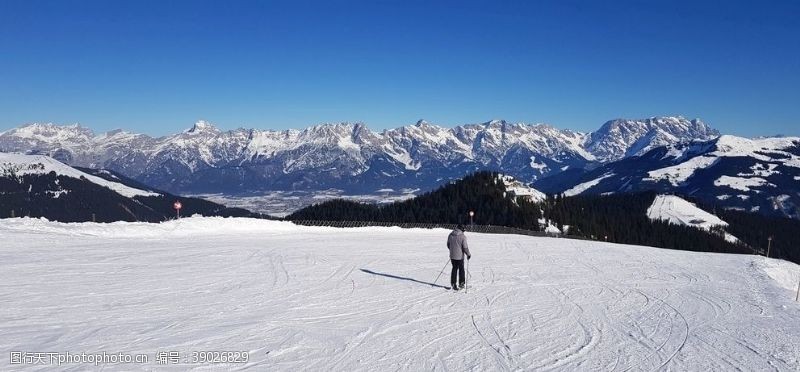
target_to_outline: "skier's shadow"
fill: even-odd
[[[369,274],[386,277],[396,279],[414,282],[416,283],[428,285],[433,287],[437,287],[445,289],[449,289],[449,287],[439,285],[432,283],[420,281],[412,278],[404,277],[383,273],[375,272],[371,270],[362,268],[361,271]]]

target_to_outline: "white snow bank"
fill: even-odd
[[[17,175],[36,174],[46,174],[52,172],[61,175],[75,178],[79,178],[83,177],[95,184],[106,187],[126,197],[143,196],[157,196],[161,194],[130,187],[120,183],[110,181],[78,170],[60,162],[50,157],[42,155],[29,155],[10,153],[4,153],[0,152],[0,174],[9,173],[13,173]]]

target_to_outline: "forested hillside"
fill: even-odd
[[[380,206],[342,200],[333,200],[305,208],[287,217],[291,220],[373,221],[405,223],[469,223],[468,211],[475,211],[475,223],[508,226],[540,231],[549,222],[568,235],[612,242],[694,251],[752,254],[767,251],[767,237],[774,236],[770,256],[800,262],[800,221],[783,218],[772,218],[756,214],[727,210],[715,211],[718,217],[727,222],[729,226],[712,228],[708,231],[647,218],[647,209],[653,204],[656,194],[652,192],[628,194],[573,196],[575,197],[551,196],[542,202],[532,202],[522,199],[517,200],[507,192],[497,173],[479,172],[414,199]],[[734,238],[726,241],[725,233]]]
[[[508,193],[498,174],[493,172],[478,172],[466,177],[460,181],[448,184],[436,190],[405,201],[378,206],[343,200],[332,200],[302,209],[287,217],[290,220],[378,221],[420,223],[469,223],[469,211],[475,211],[474,222],[478,224],[506,226],[535,230],[539,230],[538,220],[541,216],[540,206],[523,198],[517,198]]]
[[[741,244],[737,244],[726,241],[721,234],[707,232],[693,227],[676,225],[661,221],[650,220],[646,214],[647,209],[653,203],[656,193],[639,193],[601,196],[550,197],[544,205],[545,216],[562,229],[567,225],[569,234],[583,236],[598,240],[604,240],[620,243],[642,245],[694,251],[737,253],[753,253],[753,250]]]
[[[769,257],[785,259],[800,264],[800,220],[776,217],[767,217],[757,214],[733,210],[718,210],[719,217],[729,223],[728,232],[741,239],[744,243],[762,250],[766,253],[769,248]],[[769,237],[772,237],[770,248],[769,246]]]

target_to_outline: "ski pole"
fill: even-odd
[[[468,288],[469,270],[469,258],[467,258],[466,261],[466,274],[464,280],[465,278],[465,294],[468,293]]]
[[[435,286],[447,265],[450,261],[449,259],[448,259],[440,272],[440,273],[437,277],[433,284]]]

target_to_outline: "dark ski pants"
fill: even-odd
[[[452,264],[451,279],[451,283],[454,288],[456,284],[463,285],[465,282],[465,276],[464,263],[463,259],[461,260],[451,259]],[[456,280],[458,277],[459,281]]]

